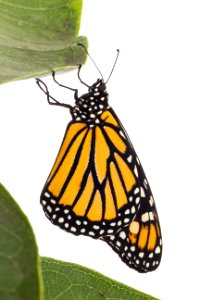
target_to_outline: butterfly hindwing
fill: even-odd
[[[160,263],[162,252],[162,246],[161,231],[157,213],[153,197],[151,193],[149,193],[150,189],[147,185],[145,190],[142,190],[141,197],[140,207],[137,215],[133,218],[129,224],[118,230],[115,234],[108,236],[102,237],[101,239],[109,244],[112,248],[128,266],[142,273],[155,270]]]

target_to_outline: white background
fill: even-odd
[[[200,259],[199,227],[200,147],[200,107],[200,10],[199,1],[149,1],[84,0],[81,34],[88,36],[90,45],[89,51],[106,78],[111,70],[118,47],[121,51],[117,65],[108,85],[110,104],[115,110],[125,127],[141,160],[154,194],[162,228],[164,249],[161,265],[156,271],[148,274],[140,274],[124,265],[116,254],[105,243],[84,237],[77,237],[67,233],[52,225],[45,217],[39,204],[40,194],[58,151],[66,126],[70,119],[69,112],[63,108],[49,106],[44,95],[36,85],[34,79],[7,84],[0,87],[1,108],[0,113],[1,142],[0,153],[0,179],[18,202],[32,223],[41,255],[78,263],[94,269],[110,277],[165,300],[192,299],[199,297],[199,279]],[[51,94],[61,101],[73,104],[73,94],[69,91],[55,86],[50,78],[43,78],[48,84]],[[82,72],[82,77],[88,84],[95,82],[99,74],[89,60]],[[70,86],[81,88],[75,71],[58,76],[58,80]]]

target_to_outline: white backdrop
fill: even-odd
[[[45,217],[39,204],[40,194],[58,151],[66,126],[70,119],[70,113],[63,108],[49,106],[45,96],[32,79],[8,84],[0,86],[0,100],[1,104],[0,115],[1,140],[0,157],[0,179],[18,202],[32,223],[41,255],[78,263],[94,269],[106,275],[164,300],[196,299],[199,294],[199,276],[198,271],[200,267],[199,217],[200,145],[200,110],[199,106],[200,96],[200,1],[148,1],[84,0],[81,34],[88,36],[90,45],[89,51],[106,78],[111,70],[118,47],[121,51],[117,65],[108,85],[110,104],[115,110],[125,127],[140,158],[154,194],[162,228],[164,250],[161,264],[157,271],[147,274],[140,274],[127,267],[105,243],[84,237],[77,237],[67,233],[52,225]],[[70,91],[56,87],[50,77],[44,79],[53,95],[60,100],[73,104],[73,95]],[[89,59],[82,72],[82,77],[88,84],[95,82],[99,75]],[[84,89],[77,80],[76,71],[58,75],[58,80],[72,87],[79,87],[83,93]]]

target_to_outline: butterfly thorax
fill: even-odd
[[[89,92],[81,96],[76,98],[75,106],[73,108],[71,112],[73,117],[74,121],[82,121],[92,125],[100,123],[100,116],[104,110],[105,111],[108,107],[108,94],[106,90],[106,86],[103,80],[102,79],[98,79],[93,85],[89,87]]]

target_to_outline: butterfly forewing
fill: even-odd
[[[68,126],[61,147],[54,165],[41,195],[41,202],[46,214],[54,224],[58,225],[70,232],[77,234],[81,234],[90,235],[95,238],[99,238],[107,234],[113,233],[129,222],[138,211],[140,200],[140,183],[137,178],[137,158],[128,140],[124,131],[121,127],[119,121],[113,111],[110,109],[103,112],[101,116],[101,123],[91,127],[84,123],[80,122],[71,122]]]

